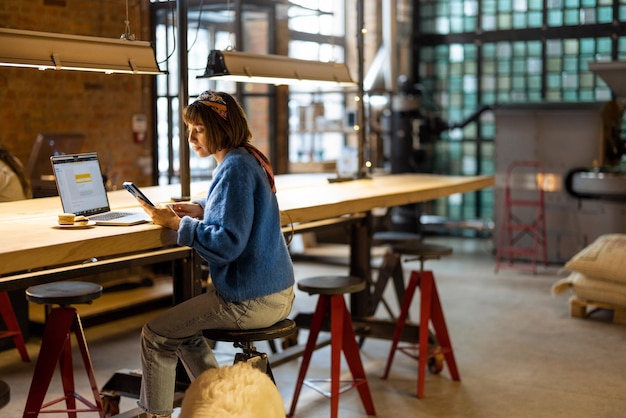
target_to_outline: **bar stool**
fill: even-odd
[[[0,338],[12,338],[15,345],[21,357],[23,362],[29,362],[30,358],[26,349],[22,333],[17,320],[9,297],[7,292],[0,292],[0,315],[7,329],[4,331],[0,331]]]
[[[296,323],[290,319],[284,319],[269,327],[259,329],[237,330],[224,330],[218,329],[204,330],[203,335],[208,339],[213,341],[232,342],[235,348],[239,348],[243,351],[236,354],[234,360],[233,364],[240,362],[251,362],[254,366],[267,374],[274,383],[275,382],[270,363],[267,354],[256,350],[254,343],[258,341],[267,341],[271,342],[276,339],[290,336],[296,332]]]
[[[294,416],[296,407],[303,383],[331,399],[331,417],[336,418],[338,414],[339,395],[352,388],[357,388],[364,407],[368,415],[376,415],[368,383],[361,360],[350,314],[345,304],[344,295],[363,291],[367,286],[365,281],[360,278],[349,276],[320,276],[303,279],[298,282],[298,288],[310,294],[319,294],[316,308],[311,321],[310,330],[298,376],[289,415]],[[331,392],[324,391],[315,385],[314,381],[328,381],[328,379],[315,379],[305,380],[307,372],[320,330],[326,316],[330,317],[331,349]],[[341,355],[342,351],[352,374],[352,381],[347,385],[341,388],[340,371]]]
[[[398,350],[418,361],[418,372],[417,397],[422,399],[424,391],[425,370],[428,363],[430,370],[438,373],[442,368],[443,364],[431,363],[435,359],[443,357],[447,364],[453,381],[459,381],[460,379],[441,305],[433,275],[431,271],[412,271],[402,304],[401,311],[395,327],[393,340],[382,379],[387,379],[396,351]],[[415,291],[419,286],[420,290],[420,316],[418,336],[419,345],[412,345],[398,346],[402,336],[404,327],[408,317],[408,313]],[[433,337],[430,333],[429,326],[431,321],[435,332]],[[437,364],[435,370],[431,368],[433,364]]]
[[[54,305],[60,305],[51,309],[48,314],[39,355],[36,364],[23,417],[35,417],[42,413],[66,413],[71,417],[76,417],[77,412],[98,412],[101,418],[106,417],[95,379],[93,368],[80,318],[76,309],[69,305],[78,304],[88,304],[102,295],[102,286],[93,283],[70,281],[61,281],[29,287],[26,291],[26,299],[37,304]],[[75,392],[74,377],[72,360],[71,337],[71,332],[74,332],[90,384],[95,403],[91,402]],[[63,397],[44,403],[44,399],[48,390],[56,364],[59,364],[64,394]],[[56,404],[65,400],[66,409],[45,409]],[[87,408],[77,408],[76,400],[80,401]]]

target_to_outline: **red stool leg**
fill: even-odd
[[[328,309],[328,299],[323,297],[319,297],[310,326],[309,334],[298,376],[290,410],[288,416],[294,416],[297,403],[306,375],[319,333],[321,329],[322,323]]]
[[[431,271],[413,271],[410,278],[402,305],[401,312],[394,332],[394,336],[383,378],[387,379],[395,353],[398,349],[399,342],[416,288],[420,286],[420,317],[418,341],[418,364],[417,397],[422,399],[424,390],[425,372],[428,361],[431,356],[428,349],[429,331],[429,326],[432,321],[436,337],[449,369],[452,379],[456,381],[460,379],[441,305],[433,275]]]
[[[51,311],[46,323],[39,355],[36,364],[24,412],[23,417],[36,417],[42,408],[43,402],[51,381],[56,366],[59,362],[64,349],[69,337],[76,313],[75,309],[71,308],[56,308]]]
[[[59,360],[59,366],[66,407],[68,411],[68,418],[76,418],[76,407],[75,388],[73,366],[71,340],[71,331],[67,334],[67,338]],[[41,408],[44,408],[49,405],[45,405]]]
[[[338,299],[339,305],[334,309],[339,309],[342,311],[343,323],[342,342],[344,354],[356,387],[359,393],[363,405],[368,415],[376,415],[376,414],[367,379],[361,359],[359,349],[349,313],[342,295],[333,297]],[[339,380],[339,375],[336,379]]]
[[[85,338],[81,321],[79,316],[77,315],[74,325],[74,331],[79,349],[87,375],[95,402],[95,405],[91,403],[81,396],[77,394],[74,396],[93,409],[100,411],[101,418],[105,418],[104,409],[100,395],[100,392],[96,381],[92,361],[87,346],[86,338]]]
[[[460,379],[451,343],[440,300],[432,272],[426,272],[430,274],[423,276],[423,279],[431,283],[432,295],[431,321],[439,344],[442,349],[444,355],[452,378],[455,381],[459,381]]]
[[[331,391],[330,395],[331,409],[331,418],[338,418],[339,393],[341,384],[340,374],[341,370],[341,355],[343,348],[344,316],[343,308],[345,308],[343,295],[326,296],[321,294],[320,298],[330,298],[331,336]]]
[[[36,365],[23,417],[37,417],[41,410],[59,402],[65,400],[66,409],[54,412],[66,412],[70,418],[75,418],[77,412],[98,412],[101,418],[105,417],[104,409],[100,397],[80,320],[75,308],[69,307],[51,309],[46,324],[39,356]],[[95,400],[95,404],[90,402],[75,392],[71,344],[71,335],[74,331],[79,347]],[[59,364],[64,393],[64,397],[43,404],[47,392],[57,363]],[[89,408],[78,410],[76,406],[76,398]],[[52,410],[48,410],[44,412],[53,412]]]
[[[7,329],[7,331],[0,331],[0,338],[11,337],[21,357],[24,362],[29,362],[30,360],[28,353],[26,349],[22,333],[14,313],[10,299],[6,292],[0,292],[0,314]]]
[[[402,301],[401,311],[396,324],[392,343],[384,373],[382,377],[383,379],[387,379],[396,351],[397,351],[399,342],[408,316],[409,310],[417,285],[419,278],[419,272],[413,271],[406,289],[404,297]]]
[[[425,274],[419,274],[418,286],[420,286],[420,315],[418,357],[418,370],[417,393],[418,398],[423,398],[426,365],[428,358],[428,346],[429,326],[432,307],[432,280],[423,280]]]

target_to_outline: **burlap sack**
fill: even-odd
[[[566,278],[561,279],[552,286],[552,294],[558,294],[563,293],[569,289],[575,294],[577,298],[592,302],[602,303],[617,306],[626,307],[626,286],[618,283],[604,280],[600,280],[588,277],[580,273],[573,272]]]
[[[626,234],[606,234],[599,237],[591,244],[582,250],[574,256],[565,264],[565,268],[574,272],[578,272],[588,277],[626,284]]]

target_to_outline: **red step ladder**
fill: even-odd
[[[538,161],[515,161],[507,167],[505,182],[505,191],[498,240],[495,271],[498,272],[502,268],[510,268],[529,269],[535,274],[538,259],[540,255],[544,265],[547,266],[547,251],[544,188],[545,176],[543,166]],[[515,262],[530,259],[531,263],[515,264]]]

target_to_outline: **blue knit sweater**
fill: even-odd
[[[281,291],[294,284],[294,270],[281,228],[280,215],[277,200],[271,189],[264,170],[253,155],[241,147],[229,152],[215,170],[206,201],[195,201],[204,207],[204,218],[200,220],[186,216],[182,218],[178,232],[178,244],[194,248],[209,264],[211,279],[218,293],[226,300],[236,302],[257,298]]]

